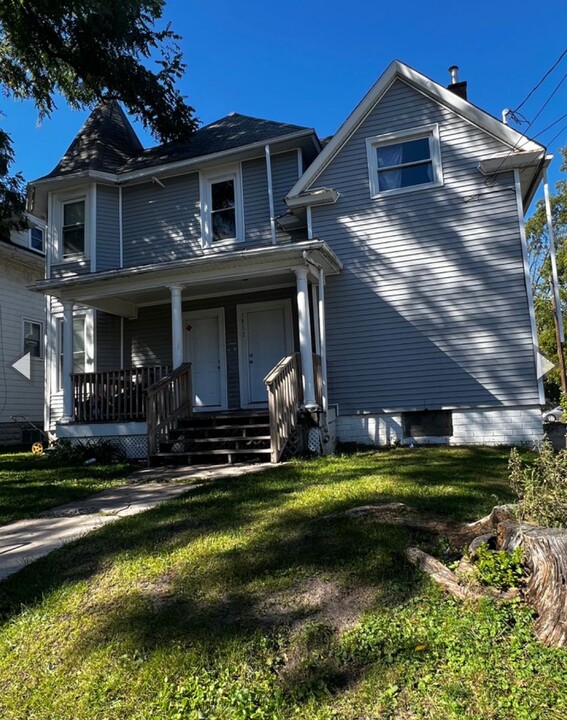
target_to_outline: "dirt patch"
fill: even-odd
[[[356,625],[360,617],[376,600],[377,590],[372,587],[343,588],[333,581],[314,577],[303,580],[280,592],[275,593],[264,599],[258,604],[254,613],[257,619],[268,625],[286,624],[295,629],[308,622],[324,622],[339,633]]]
[[[171,607],[179,603],[179,594],[175,589],[170,575],[166,574],[152,581],[144,581],[136,584],[136,588],[142,595],[148,599],[155,614],[158,614]]]

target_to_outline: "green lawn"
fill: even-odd
[[[559,720],[567,717],[567,651],[545,649],[532,639],[530,614],[518,604],[464,606],[445,596],[405,562],[403,551],[411,543],[431,544],[432,539],[365,518],[322,518],[343,509],[372,502],[399,501],[456,520],[478,518],[495,504],[513,498],[506,484],[507,451],[499,449],[429,449],[405,449],[292,463],[249,476],[213,483],[146,514],[120,521],[34,564],[0,585],[0,718],[44,720],[253,720],[394,718]]]
[[[87,497],[108,487],[126,482],[126,476],[133,468],[127,465],[58,466],[47,456],[35,456],[28,452],[0,452],[0,525],[20,519],[33,517],[43,510],[51,507]]]

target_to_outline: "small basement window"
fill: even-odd
[[[424,186],[436,186],[442,184],[442,175],[438,127],[434,125],[397,133],[392,133],[367,139],[367,150],[371,196],[375,197],[386,193],[395,193],[418,189]]]
[[[420,411],[418,412],[409,412],[403,413],[404,437],[411,437],[415,438],[426,437],[447,437],[453,435],[452,416],[452,411]]]

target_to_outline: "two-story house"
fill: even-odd
[[[45,298],[29,290],[28,286],[44,277],[44,258],[45,228],[40,220],[31,216],[28,219],[29,229],[12,232],[9,237],[0,240],[0,445],[20,444],[38,438],[34,426],[41,429],[44,425],[44,368]]]
[[[34,287],[49,296],[46,393],[50,426],[61,436],[118,438],[132,455],[178,453],[185,458],[247,458],[255,451],[277,458],[293,436],[299,410],[308,409],[311,422],[341,441],[380,444],[399,442],[496,443],[525,442],[540,438],[542,391],[532,299],[529,290],[523,217],[549,160],[543,148],[467,101],[465,84],[455,82],[446,89],[398,61],[392,63],[324,148],[313,129],[232,114],[198,130],[189,144],[143,148],[117,102],[109,101],[95,109],[53,172],[33,183],[34,213],[47,220],[47,278]]]

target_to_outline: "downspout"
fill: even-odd
[[[270,148],[269,144],[266,144],[265,148],[266,166],[268,189],[271,235],[272,241],[272,245],[276,245],[277,241],[276,236],[276,229],[274,205],[272,174],[272,170]]]
[[[303,251],[303,256],[306,264],[310,264],[318,270],[318,298],[319,340],[321,359],[322,389],[323,410],[326,414],[328,407],[327,374],[327,359],[326,336],[325,305],[325,290],[324,269],[310,257],[307,251]]]
[[[122,190],[122,186],[119,186],[118,190],[119,190],[118,200],[119,210],[119,267],[122,268],[124,267],[124,255],[123,232],[123,205]]]

